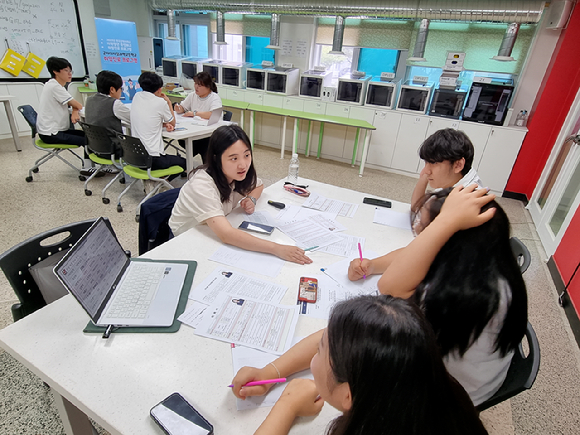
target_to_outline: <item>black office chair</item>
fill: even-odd
[[[529,354],[525,357],[521,342],[514,354],[506,377],[500,389],[490,398],[475,408],[480,412],[498,404],[518,394],[523,391],[531,388],[536,378],[540,364],[540,349],[538,340],[531,324],[528,321],[525,336],[528,342]]]
[[[531,255],[529,251],[525,245],[516,237],[510,237],[510,243],[511,247],[517,262],[520,267],[520,270],[522,274],[526,271],[529,266],[531,262]]]
[[[223,110],[223,120],[226,121],[231,121],[233,114],[232,112],[227,110]]]
[[[180,174],[184,170],[179,166],[172,166],[165,169],[151,170],[152,158],[147,151],[140,139],[126,135],[118,134],[116,142],[123,148],[123,171],[128,175],[134,179],[121,193],[118,198],[117,211],[122,213],[121,199],[138,180],[151,180],[156,183],[151,190],[141,201],[137,207],[135,220],[139,223],[140,209],[142,204],[157,193],[163,186],[169,190],[174,188],[164,177]]]
[[[179,194],[180,188],[176,188],[158,194],[150,198],[141,205],[139,223],[139,255],[143,255],[146,252],[164,243],[173,237],[168,223],[171,216],[172,210]]]
[[[96,165],[96,171],[86,180],[84,185],[85,195],[92,196],[92,191],[88,189],[88,184],[97,174],[103,170],[105,166],[109,166],[113,165],[119,169],[119,173],[106,185],[102,191],[102,203],[107,204],[111,202],[106,196],[107,189],[118,179],[121,184],[125,184],[125,179],[120,160],[122,156],[122,152],[120,147],[116,147],[112,139],[111,134],[107,128],[89,124],[79,121],[79,123],[85,133],[87,140],[87,145],[89,152],[89,157]]]
[[[48,144],[41,140],[40,138],[36,139],[37,132],[36,127],[37,117],[37,113],[31,105],[22,105],[17,108],[24,118],[32,130],[32,143],[34,147],[46,153],[48,153],[37,160],[34,165],[29,171],[29,175],[25,178],[27,182],[32,182],[33,178],[32,173],[39,173],[39,167],[54,157],[59,159],[79,173],[81,168],[76,167],[70,162],[60,155],[64,151],[68,151],[74,156],[80,160],[82,169],[83,159],[75,153],[74,154],[73,149],[80,148],[78,145],[64,144]],[[86,177],[79,174],[78,178],[82,181],[85,181]]]
[[[11,306],[12,315],[15,322],[46,305],[47,303],[31,273],[30,268],[51,256],[60,254],[77,242],[97,219],[91,219],[85,221],[68,224],[42,233],[32,237],[22,242],[0,255],[0,267],[8,280],[20,302]],[[60,295],[65,296],[66,292]]]

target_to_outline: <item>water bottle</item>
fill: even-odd
[[[288,181],[294,184],[298,183],[299,165],[298,153],[294,153],[292,156],[289,166],[288,173]]]
[[[521,127],[525,125],[525,111],[523,110],[521,110],[517,116],[516,118],[515,125]]]

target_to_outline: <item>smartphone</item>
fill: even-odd
[[[378,206],[389,208],[391,208],[391,202],[374,198],[366,197],[363,199],[363,203]]]
[[[316,302],[317,298],[317,293],[318,283],[317,279],[313,278],[305,277],[300,277],[298,300],[305,302],[312,303]]]
[[[169,396],[150,410],[151,417],[156,421],[166,434],[171,435],[213,435],[213,426],[188,402],[177,392]]]
[[[275,227],[270,226],[263,224],[246,221],[243,221],[238,228],[241,229],[249,231],[253,231],[258,233],[265,234],[269,235],[274,231]]]

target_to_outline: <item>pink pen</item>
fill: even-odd
[[[258,381],[253,381],[248,383],[244,385],[244,387],[249,386],[255,386],[267,384],[276,383],[283,383],[287,381],[287,379],[285,378],[277,378],[275,379],[264,380]],[[227,387],[231,387],[235,386],[232,384]]]
[[[362,264],[363,259],[362,250],[360,242],[359,241],[358,246],[359,254],[361,262]],[[363,279],[366,279],[366,274],[364,274],[363,277]]]

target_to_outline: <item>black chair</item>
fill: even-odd
[[[231,121],[233,114],[232,112],[227,110],[223,110],[223,120],[226,121]]]
[[[83,159],[74,152],[73,149],[81,148],[77,145],[65,144],[48,144],[41,140],[40,138],[36,139],[37,132],[36,127],[37,117],[37,113],[31,105],[22,105],[17,108],[24,118],[32,130],[32,143],[34,147],[46,153],[47,154],[37,160],[34,165],[29,171],[29,175],[25,178],[27,182],[32,182],[33,178],[32,173],[39,173],[39,167],[54,157],[59,159],[72,168],[78,173],[80,169],[60,155],[64,151],[68,151],[74,156],[80,160],[82,169]],[[85,181],[86,177],[79,174],[78,178],[82,181]]]
[[[146,252],[164,243],[173,237],[168,223],[171,216],[172,210],[179,194],[180,188],[176,188],[158,194],[144,202],[141,206],[139,222],[139,255],[143,255]]]
[[[11,306],[12,315],[15,322],[41,308],[47,304],[29,269],[34,265],[39,263],[51,256],[66,250],[79,240],[83,235],[97,219],[91,219],[85,221],[68,224],[39,234],[22,242],[0,255],[0,267],[6,276],[20,302]]]
[[[513,252],[517,262],[520,267],[520,270],[522,274],[526,271],[529,266],[531,262],[531,255],[529,251],[525,245],[516,237],[511,237],[510,242],[511,248]]]
[[[128,175],[134,179],[121,193],[118,198],[117,211],[122,213],[121,199],[134,184],[139,180],[151,180],[156,183],[137,206],[136,215],[135,219],[139,223],[140,208],[142,204],[157,193],[163,186],[169,190],[174,188],[164,177],[180,174],[184,170],[179,166],[172,166],[165,169],[151,170],[152,158],[147,151],[140,139],[126,135],[118,134],[115,142],[120,145],[123,151],[123,171]]]
[[[85,195],[92,196],[92,191],[88,189],[88,184],[97,174],[103,170],[105,166],[109,166],[113,165],[119,169],[119,173],[106,185],[102,191],[102,203],[107,204],[111,202],[106,196],[107,189],[118,179],[121,184],[125,184],[124,174],[120,160],[122,153],[115,145],[112,139],[111,134],[107,128],[89,124],[79,121],[79,123],[85,133],[87,140],[87,145],[89,152],[89,158],[97,165],[96,169],[85,182]]]
[[[540,349],[538,340],[531,324],[528,321],[525,336],[527,339],[529,349],[529,353],[526,358],[523,351],[522,344],[519,345],[515,352],[506,377],[500,389],[490,398],[475,408],[480,412],[498,404],[518,394],[523,391],[531,388],[536,378],[540,364]]]

